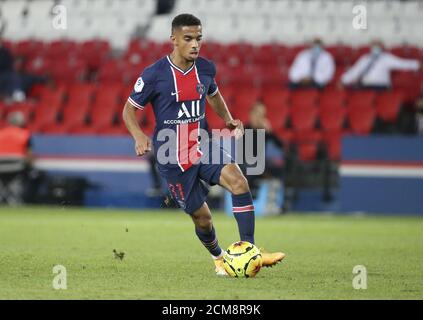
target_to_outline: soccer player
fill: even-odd
[[[123,110],[123,117],[125,124],[135,141],[135,152],[140,157],[153,149],[157,160],[158,169],[167,182],[172,197],[193,220],[196,234],[214,260],[216,275],[226,275],[223,265],[223,251],[219,245],[209,208],[206,202],[208,190],[203,181],[211,185],[218,184],[232,193],[233,212],[238,225],[240,240],[254,243],[255,216],[253,202],[248,183],[238,165],[231,160],[221,164],[209,164],[198,161],[205,150],[200,150],[198,131],[206,128],[205,109],[206,99],[215,112],[224,120],[228,129],[243,135],[244,130],[242,122],[232,117],[215,81],[216,69],[214,63],[199,56],[202,38],[202,25],[200,20],[191,14],[180,14],[173,19],[170,38],[173,44],[173,51],[144,70],[136,82]],[[153,144],[148,136],[143,133],[137,121],[136,111],[144,108],[149,101],[153,107],[156,123],[153,139]],[[269,253],[262,252],[263,266],[274,266],[286,256],[283,252]],[[168,155],[176,159],[163,164],[159,158],[163,156],[159,149],[171,145]],[[175,134],[170,142],[160,138],[163,129],[172,130]],[[220,148],[221,157],[230,157]],[[193,141],[190,137],[194,131],[197,138]]]

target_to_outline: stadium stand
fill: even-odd
[[[128,135],[120,116],[121,110],[135,80],[144,68],[170,51],[169,37],[171,20],[177,13],[190,12],[199,16],[204,24],[204,42],[200,54],[216,63],[219,88],[234,115],[244,121],[248,120],[248,109],[258,100],[263,100],[273,130],[298,161],[306,165],[324,159],[336,163],[341,159],[341,137],[346,134],[368,135],[387,125],[396,129],[398,123],[407,111],[412,111],[413,102],[422,92],[423,72],[394,72],[392,76],[392,89],[385,92],[361,91],[339,88],[338,83],[342,73],[363,54],[369,51],[369,43],[376,38],[381,40],[390,52],[400,57],[417,59],[423,64],[423,1],[366,1],[368,19],[372,22],[367,30],[355,30],[351,25],[353,1],[291,0],[177,0],[170,13],[156,15],[156,0],[61,0],[1,0],[0,5],[0,19],[4,28],[2,43],[16,56],[23,59],[24,70],[29,73],[48,76],[51,80],[47,85],[35,85],[28,94],[28,101],[7,107],[0,101],[0,126],[4,125],[8,110],[21,109],[29,119],[28,126],[34,133],[51,134],[103,135]],[[337,63],[335,77],[324,90],[306,90],[292,91],[288,89],[288,70],[296,55],[315,37],[321,38]],[[145,111],[138,113],[140,123],[148,134],[152,134],[154,127],[154,113],[148,106]],[[207,106],[207,119],[211,128],[222,128],[225,123]],[[65,11],[66,28],[53,28],[52,21]]]

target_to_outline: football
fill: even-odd
[[[240,241],[232,244],[227,248],[226,252],[223,257],[225,271],[232,277],[249,278],[254,277],[260,270],[262,266],[262,258],[260,250],[253,244],[245,241]]]

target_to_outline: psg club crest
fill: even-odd
[[[196,91],[201,95],[203,95],[205,92],[205,87],[202,83],[198,83],[196,87]]]

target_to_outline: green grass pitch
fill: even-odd
[[[256,218],[256,244],[268,250],[282,250],[288,255],[283,262],[275,267],[262,269],[256,278],[248,279],[225,278],[215,276],[212,260],[195,236],[192,221],[181,211],[159,211],[99,210],[37,207],[11,208],[1,207],[0,212],[0,299],[249,299],[253,300],[268,299],[423,299],[423,217],[384,217],[295,214],[273,217]],[[214,213],[214,220],[221,246],[226,247],[239,238],[235,219],[220,213]],[[357,290],[352,287],[353,269],[357,265],[364,265],[367,270],[367,289]],[[67,273],[67,290],[55,290],[52,285],[54,277],[53,270],[54,265],[65,265]],[[122,260],[115,257],[114,250],[125,253]]]

